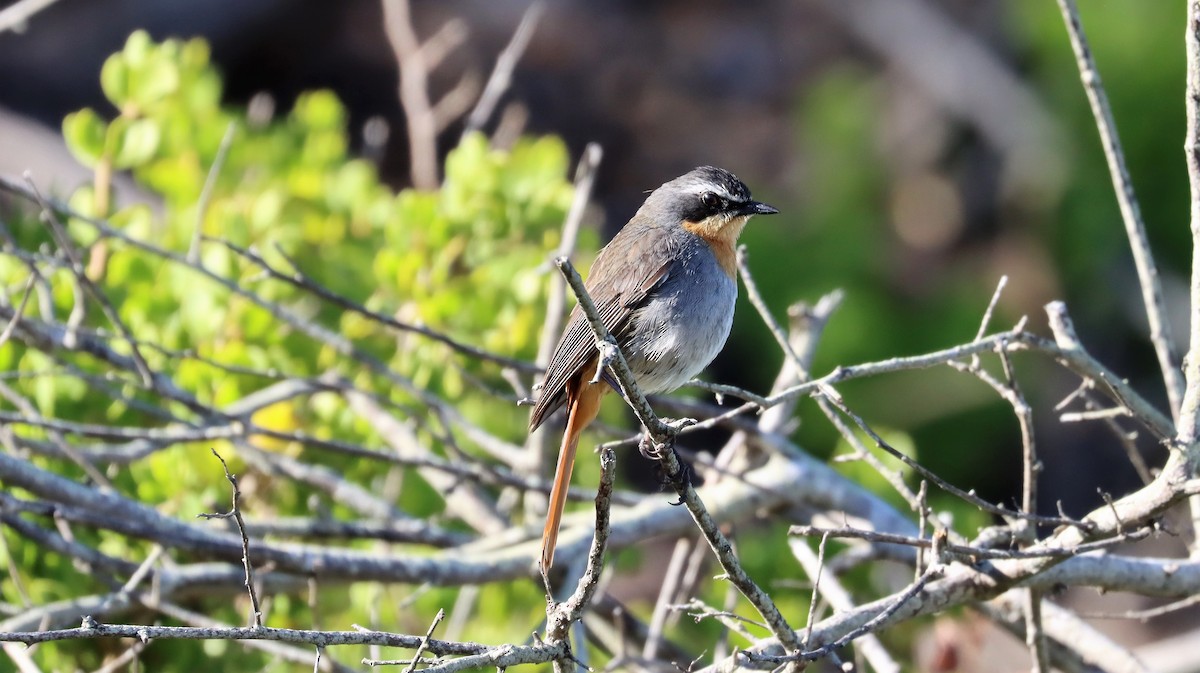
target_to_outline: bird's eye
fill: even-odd
[[[722,205],[722,199],[713,192],[705,192],[700,195],[700,200],[705,207],[710,210],[716,210]]]

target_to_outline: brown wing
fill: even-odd
[[[625,343],[632,326],[632,316],[670,272],[671,262],[660,244],[666,237],[661,230],[634,217],[599,254],[591,270],[586,286],[597,308],[602,321],[619,343]],[[534,430],[567,401],[566,386],[596,354],[594,332],[580,309],[576,307],[572,312],[567,326],[556,347],[547,369],[540,395],[531,414],[530,431]]]

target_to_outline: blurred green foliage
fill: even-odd
[[[69,197],[78,212],[107,220],[124,232],[178,255],[186,255],[197,231],[258,252],[277,267],[290,271],[290,261],[317,283],[408,323],[423,324],[500,354],[532,360],[546,304],[547,254],[555,248],[572,193],[566,147],[557,137],[522,138],[508,151],[493,150],[483,135],[469,135],[446,159],[444,182],[438,191],[392,190],[380,182],[374,165],[348,155],[347,113],[333,92],[303,93],[283,118],[259,121],[221,102],[222,84],[203,40],[155,42],[139,31],[102,66],[101,85],[116,114],[86,108],[66,117],[62,127],[69,149],[95,176]],[[225,405],[274,382],[268,371],[303,377],[334,370],[402,404],[415,404],[412,395],[271,316],[269,311],[193,271],[115,240],[98,241],[90,224],[69,222],[77,244],[86,246],[88,274],[111,298],[122,319],[143,342],[197,357],[174,357],[157,349],[141,348],[152,369],[169,371],[175,382],[205,404]],[[218,242],[204,242],[198,250],[204,267],[343,335],[426,390],[453,404],[472,421],[501,436],[521,437],[526,416],[477,384],[504,389],[497,367],[458,356],[443,344],[410,335],[385,332],[359,315],[318,304],[298,289],[258,276],[259,269]],[[0,367],[28,375],[14,383],[17,391],[35,400],[41,413],[77,421],[149,426],[165,423],[137,406],[150,398],[133,386],[117,384],[127,399],[118,402],[70,374],[48,356],[11,341],[0,348]],[[119,489],[167,513],[187,519],[226,503],[229,487],[207,444],[178,445],[110,474]],[[347,410],[341,396],[326,394],[277,404],[257,413],[254,420],[269,429],[304,431],[370,445],[379,443]],[[73,569],[70,561],[7,538],[32,600],[40,603],[107,590],[96,579]],[[486,586],[473,637],[485,641],[522,640],[541,612],[539,592],[532,586]],[[153,647],[142,660],[151,670],[204,670],[214,665],[210,657],[228,650],[246,670],[279,665],[240,646],[178,642]],[[313,496],[295,484],[262,476],[241,481],[250,516],[310,514]],[[378,589],[323,590],[322,617],[332,624],[368,623]],[[335,468],[357,483],[379,491],[387,477],[374,465],[266,440],[261,445]],[[96,667],[106,644],[73,643],[39,648],[36,659],[47,671]],[[453,601],[453,591],[431,590],[409,611],[384,615],[379,627],[421,632],[427,605],[441,606]],[[113,171],[128,171],[162,206],[112,203]],[[409,479],[398,506],[419,516],[441,511],[440,494]],[[279,597],[270,613],[272,626],[312,626],[306,601]],[[142,558],[148,550],[118,536],[80,530],[78,537],[120,557]],[[51,275],[57,318],[64,318],[76,301],[69,274]],[[31,220],[14,231],[26,251],[51,242],[47,230]],[[20,287],[29,269],[12,256],[0,256],[0,283]],[[246,610],[211,606],[218,617],[240,624]],[[215,444],[236,472],[244,470],[234,446]],[[61,474],[80,475],[71,463],[36,459]],[[84,325],[112,330],[94,305]],[[598,248],[594,232],[583,232],[580,249]],[[94,360],[71,360],[86,373],[100,372]],[[0,592],[9,603],[21,602],[10,582]],[[319,506],[344,515],[343,507],[321,496]],[[187,419],[189,410],[174,404],[170,412]],[[388,590],[397,603],[406,590]],[[234,372],[206,361],[247,369]]]
[[[795,140],[807,169],[794,195],[758,194],[784,212],[770,221],[752,222],[743,236],[758,285],[780,320],[785,306],[842,287],[847,295],[820,344],[814,369],[819,373],[847,364],[938,350],[972,338],[1001,273],[1015,276],[991,326],[1006,329],[1026,314],[1033,330],[1045,331],[1041,302],[1065,299],[1086,344],[1151,399],[1165,401],[1154,355],[1149,346],[1127,242],[1096,129],[1057,5],[1043,0],[1019,0],[982,11],[996,14],[1003,55],[1057,123],[1060,143],[1054,147],[1066,164],[1066,185],[1056,200],[997,211],[990,220],[966,219],[967,232],[949,248],[930,255],[906,246],[891,227],[890,197],[895,184],[881,109],[896,99],[873,66],[848,62],[828,68],[796,95]],[[1187,176],[1183,160],[1184,108],[1183,8],[1177,4],[1124,1],[1080,5],[1084,25],[1111,103],[1156,258],[1169,283],[1186,281],[1190,260]],[[941,369],[846,383],[841,388],[849,403],[880,430],[909,437],[921,462],[956,484],[1009,503],[1020,488],[1020,441],[1011,408],[972,376]],[[1020,382],[1047,426],[1054,420],[1050,410],[1074,384],[1036,356],[1015,358]],[[803,426],[796,436],[806,448],[822,455],[843,451],[837,434],[811,402],[799,405]],[[739,306],[729,358],[738,352],[775,353],[771,339],[747,302]],[[725,377],[759,391],[769,386],[782,356],[743,361]],[[937,165],[962,193],[994,189],[947,156]],[[1133,480],[1132,469],[1107,469],[1102,481],[1119,474]],[[1060,456],[1072,455],[1065,440],[1058,448]],[[1073,513],[1090,503],[1067,502]],[[1053,495],[1042,503],[1053,512]]]

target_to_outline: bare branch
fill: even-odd
[[[0,11],[0,34],[10,30],[17,32],[23,31],[32,17],[58,1],[56,0],[19,0]]]
[[[1179,421],[1185,387],[1176,346],[1167,318],[1168,314],[1156,264],[1151,252],[1145,226],[1127,167],[1110,105],[1089,47],[1074,0],[1058,0],[1084,87],[1099,134],[1136,268],[1150,330],[1150,339],[1155,349],[1174,420]]]
[[[526,49],[545,8],[544,1],[535,0],[525,12],[509,43],[499,55],[491,75],[478,102],[467,118],[464,128],[464,136],[468,133],[482,129],[492,115],[501,96],[511,85],[512,75],[518,62]]]
[[[250,556],[249,540],[241,511],[241,493],[236,476],[230,473],[226,462],[214,449],[210,449],[214,456],[221,462],[227,480],[230,484],[232,489],[232,500],[230,512],[219,514],[199,514],[199,518],[232,518],[235,522],[241,538],[242,550],[242,562],[245,574],[244,579],[244,585],[248,593],[252,608],[251,625],[256,628],[262,628],[262,612],[255,587]]]
[[[410,151],[411,172],[414,186],[423,190],[436,189],[439,183],[437,140],[437,125],[427,88],[430,69],[426,61],[426,55],[413,27],[409,0],[382,0],[385,28],[399,68],[399,100],[405,111]]]

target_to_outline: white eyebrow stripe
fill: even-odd
[[[705,192],[713,192],[729,201],[736,203],[741,203],[745,200],[732,194],[722,185],[711,183],[693,183],[688,186],[686,191],[692,194],[699,195]]]

